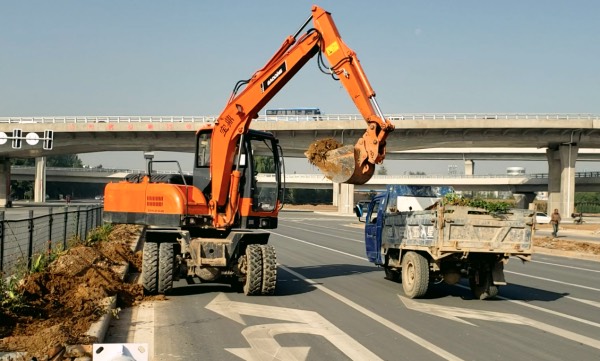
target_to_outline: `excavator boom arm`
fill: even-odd
[[[321,52],[330,63],[329,70],[334,77],[339,78],[368,125],[365,133],[355,146],[349,148],[333,160],[334,167],[323,167],[317,164],[326,175],[336,181],[361,184],[367,181],[373,173],[374,164],[381,162],[385,155],[385,140],[389,132],[393,131],[393,125],[385,120],[375,101],[375,94],[354,52],[342,40],[330,14],[317,6],[313,6],[311,16],[305,25],[312,21],[314,27],[299,37],[303,26],[295,36],[288,37],[268,62],[245,82],[245,88],[238,93],[236,88],[225,108],[218,118],[213,130],[211,153],[212,207],[215,217],[218,208],[234,203],[238,194],[231,179],[237,145],[241,137],[246,134],[252,120],[258,117],[258,113],[313,56]],[[337,174],[348,173],[347,167],[351,167],[350,174],[338,177]]]

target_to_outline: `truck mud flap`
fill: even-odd
[[[503,286],[507,284],[505,280],[504,273],[503,274],[504,263],[501,259],[500,261],[496,262],[494,267],[492,271],[492,280],[494,285],[497,286]]]

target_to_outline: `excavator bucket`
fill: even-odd
[[[359,185],[367,182],[373,176],[375,167],[366,161],[367,157],[362,155],[358,146],[350,145],[344,146],[338,142],[332,139],[324,139],[313,143],[305,153],[310,163],[318,167],[327,178],[336,183],[343,183]]]

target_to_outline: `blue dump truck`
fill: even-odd
[[[375,196],[365,209],[358,204],[354,209],[361,222],[364,216],[366,254],[369,261],[384,268],[387,279],[401,283],[406,297],[417,298],[425,295],[431,283],[445,282],[454,285],[462,278],[468,279],[471,290],[475,298],[484,299],[496,297],[499,286],[505,285],[504,266],[511,256],[526,261],[531,259],[535,216],[533,210],[517,209],[508,209],[502,212],[489,211],[485,208],[462,205],[443,204],[440,200],[451,188],[425,186],[389,185],[385,191]]]

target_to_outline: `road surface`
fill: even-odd
[[[384,272],[365,260],[361,229],[357,227],[355,218],[303,212],[284,212],[280,218],[279,229],[273,230],[270,242],[276,249],[279,263],[277,288],[274,296],[247,297],[223,285],[188,285],[178,281],[173,294],[163,301],[148,302],[132,310],[123,311],[121,319],[111,327],[106,342],[148,343],[154,360],[373,360],[597,360],[600,353],[600,263],[534,254],[534,260],[525,264],[512,258],[505,270],[509,285],[501,287],[498,299],[485,301],[473,299],[466,284],[451,286],[443,284],[432,286],[426,298],[415,300],[405,298],[400,284],[384,279]]]

